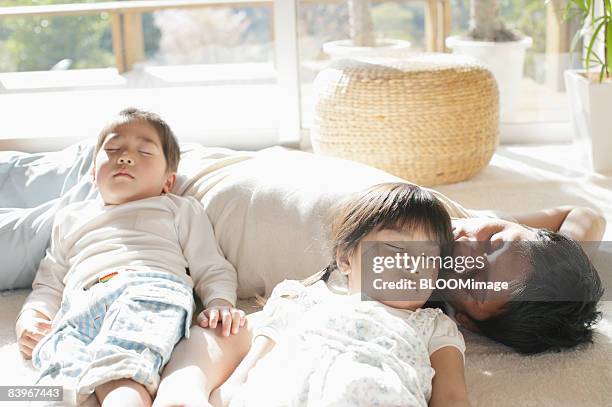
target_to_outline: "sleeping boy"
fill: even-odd
[[[169,194],[175,182],[180,153],[178,143],[171,129],[158,115],[130,108],[119,113],[118,119],[102,130],[97,143],[92,176],[100,195],[97,199],[69,205],[56,216],[49,250],[40,265],[30,293],[15,324],[21,353],[26,358],[32,357],[34,366],[40,370],[39,384],[59,384],[72,391],[78,404],[94,392],[102,405],[150,405],[159,384],[161,371],[178,341],[188,335],[194,307],[193,289],[206,307],[198,319],[201,326],[215,328],[220,320],[224,334],[237,333],[245,320],[244,312],[235,308],[237,277],[234,267],[224,258],[216,241],[211,224],[198,200]]]

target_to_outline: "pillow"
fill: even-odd
[[[7,151],[0,152],[0,256],[2,263],[0,278],[0,290],[30,287],[40,261],[44,256],[48,245],[55,213],[62,207],[70,203],[93,197],[94,192],[88,176],[91,165],[94,146],[90,140],[56,152],[30,154],[21,152]]]
[[[63,195],[78,182],[81,177],[87,173],[91,165],[94,146],[92,141],[73,145],[57,152],[37,153],[33,154],[13,151],[0,151],[0,208],[33,208]]]
[[[2,265],[0,275],[0,290],[30,287],[41,260],[44,256],[50,240],[54,217],[58,210],[71,203],[94,198],[97,193],[88,177],[82,177],[80,181],[61,197],[49,201],[32,208],[0,208],[0,258],[2,258]]]
[[[49,243],[54,218],[57,211],[68,204],[96,197],[97,193],[91,181],[90,172],[95,144],[95,140],[89,140],[79,144],[71,146],[61,151],[32,154],[12,151],[0,152],[0,257],[3,261],[0,276],[0,290],[30,287],[41,260],[44,256]],[[248,158],[252,153],[240,153],[225,149],[205,148],[199,145],[191,143],[181,145],[183,159],[179,168],[180,172],[174,192],[178,193],[187,186],[192,179],[204,179],[206,172],[214,171],[222,166]]]
[[[351,193],[360,191],[377,183],[402,181],[401,179],[380,170],[350,161],[277,148],[272,148],[259,153],[253,158],[225,168],[226,175],[211,187],[206,183],[196,184],[185,191],[185,195],[193,195],[203,203],[213,225],[217,239],[225,256],[237,268],[239,279],[239,298],[245,298],[255,295],[268,295],[276,284],[285,279],[302,279],[318,271],[329,263],[331,256],[327,243],[327,235],[334,205]],[[464,208],[436,193],[451,212],[451,216],[467,216]]]

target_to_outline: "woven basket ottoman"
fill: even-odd
[[[315,81],[316,98],[314,124],[311,130],[311,138],[314,152],[361,162],[386,171],[414,183],[430,186],[461,181],[473,176],[487,165],[498,144],[499,134],[499,106],[497,85],[490,71],[469,57],[447,54],[431,54],[416,55],[403,59],[347,59],[336,61],[319,73]]]

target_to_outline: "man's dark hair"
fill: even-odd
[[[598,273],[578,243],[560,234],[544,230],[538,230],[536,242],[526,242],[525,251],[534,271],[520,286],[501,314],[484,321],[472,320],[481,334],[510,347],[523,354],[534,354],[546,351],[573,347],[593,341],[593,327],[601,317],[601,313],[597,311],[597,304],[604,292]]]

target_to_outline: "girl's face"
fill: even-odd
[[[440,246],[421,230],[409,230],[383,229],[372,231],[361,240],[351,256],[345,259],[337,258],[338,267],[342,273],[348,275],[348,288],[350,294],[362,293],[362,272],[365,277],[363,284],[373,285],[373,279],[381,279],[385,281],[396,281],[403,279],[413,281],[413,288],[402,290],[379,289],[381,283],[377,282],[375,291],[368,290],[364,285],[363,293],[368,292],[369,296],[378,301],[393,308],[414,310],[424,305],[430,297],[433,290],[429,288],[421,288],[421,280],[431,281],[433,285],[438,277],[438,269],[434,267],[420,267],[411,270],[400,268],[386,269],[378,275],[371,268],[362,270],[362,250],[376,250],[375,255],[402,259],[402,265],[408,264],[403,260],[407,257],[418,258],[422,255],[440,257]]]

